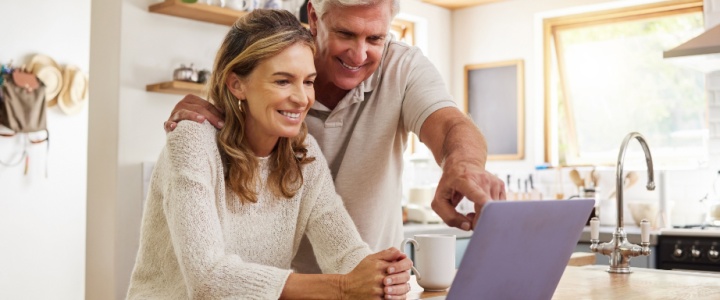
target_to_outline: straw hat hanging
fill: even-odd
[[[29,65],[30,66],[28,70],[36,76],[45,86],[45,91],[47,106],[51,107],[57,104],[57,98],[63,86],[63,77],[59,67],[55,61],[51,57],[41,54],[37,54],[31,58]]]
[[[80,112],[84,108],[88,95],[88,80],[84,73],[78,68],[72,65],[67,65],[64,70],[63,75],[64,80],[62,89],[59,94],[57,103],[62,112],[68,114],[75,114]]]

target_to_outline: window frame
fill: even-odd
[[[554,92],[552,78],[554,48],[556,39],[552,38],[554,33],[559,30],[591,26],[596,25],[630,21],[648,18],[659,17],[685,13],[703,12],[703,0],[677,0],[675,1],[666,1],[627,7],[549,18],[543,19],[543,81],[544,113],[544,161],[553,165],[560,165],[558,146],[557,142],[559,138],[556,123],[562,121],[558,119],[556,110],[557,104],[553,96]],[[573,112],[569,111],[568,115],[571,120],[569,131],[574,132]],[[571,142],[569,146],[577,146],[577,141]],[[577,134],[573,133],[570,138],[577,139]],[[580,166],[577,164],[566,164],[568,166]],[[558,62],[558,66],[561,67],[562,62]],[[560,89],[566,90],[565,86]],[[569,109],[567,104],[565,110]],[[562,71],[559,76],[562,77]]]

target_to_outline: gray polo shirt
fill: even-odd
[[[406,148],[409,130],[419,134],[422,124],[430,114],[441,108],[456,105],[449,93],[438,71],[417,47],[409,46],[396,41],[387,41],[380,65],[374,74],[348,93],[332,111],[316,101],[306,119],[310,134],[317,140],[330,168],[337,192],[341,197],[361,236],[374,252],[393,246],[398,248],[403,237],[401,204],[402,188],[403,153]],[[313,260],[306,249],[301,249],[296,260]],[[317,94],[316,99],[322,99],[323,95]],[[306,270],[295,267],[301,272]]]

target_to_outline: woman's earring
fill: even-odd
[[[244,100],[239,100],[238,103],[239,111],[241,112],[243,111],[242,102]]]

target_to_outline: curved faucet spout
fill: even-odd
[[[651,253],[649,238],[650,223],[646,220],[642,220],[640,224],[641,230],[641,242],[639,246],[629,243],[623,227],[623,170],[625,153],[629,142],[635,137],[640,143],[645,155],[648,172],[648,178],[647,189],[652,190],[655,188],[652,158],[647,144],[643,136],[639,133],[635,132],[631,132],[623,140],[618,157],[616,178],[617,220],[617,227],[610,242],[599,244],[599,221],[595,218],[590,221],[594,237],[591,237],[591,251],[597,253],[601,253],[610,257],[610,262],[607,272],[624,274],[631,273],[630,264],[630,258],[642,255],[647,256]]]
[[[652,157],[648,146],[643,136],[637,132],[630,132],[624,139],[620,149],[617,163],[616,180],[617,218],[617,227],[619,228],[623,227],[623,170],[625,153],[629,142],[635,137],[641,145],[644,152],[648,171],[648,181],[646,186],[647,190],[654,190],[655,188]]]

